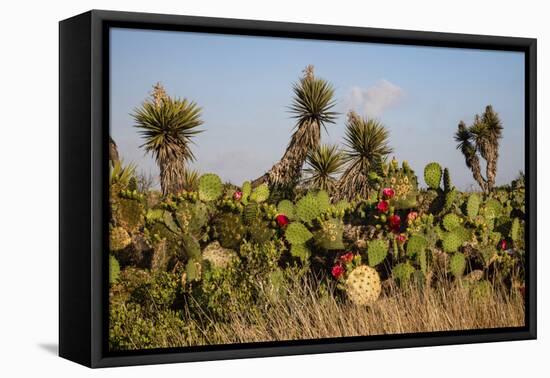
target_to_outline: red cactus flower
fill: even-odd
[[[235,191],[233,195],[233,199],[237,201],[240,201],[242,197],[242,192],[240,191]]]
[[[407,216],[407,223],[410,224],[418,217],[418,213],[414,211],[411,211]]]
[[[386,199],[390,199],[394,197],[395,195],[395,190],[392,188],[384,188],[382,191],[383,195]]]
[[[506,250],[507,248],[507,243],[505,239],[504,239],[499,243],[499,247],[503,250]]]
[[[289,224],[289,220],[287,216],[283,214],[280,214],[276,216],[276,220],[279,227],[284,227]]]
[[[401,224],[401,219],[399,215],[393,214],[395,215],[391,215],[388,219],[390,229],[394,232],[398,232]]]
[[[341,256],[340,257],[340,261],[344,263],[348,263],[352,261],[354,256],[352,252],[348,252]]]
[[[382,213],[386,213],[388,211],[389,207],[389,205],[387,201],[383,200],[384,201],[380,201],[377,206],[377,210]]]
[[[336,279],[338,279],[343,275],[345,270],[344,269],[342,265],[334,265],[331,271],[332,276]]]
[[[399,243],[404,243],[407,239],[406,235],[404,234],[399,234],[396,238]]]

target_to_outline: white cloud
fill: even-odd
[[[388,108],[398,103],[404,95],[404,90],[398,86],[384,79],[377,81],[373,86],[368,88],[352,87],[348,95],[348,109],[356,111],[362,115],[366,115],[369,117],[379,117]]]

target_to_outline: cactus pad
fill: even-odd
[[[451,213],[446,215],[445,215],[443,219],[443,224],[444,228],[448,231],[452,231],[456,229],[461,226],[461,219],[458,215]]]
[[[440,186],[442,171],[441,167],[437,162],[432,162],[425,166],[424,173],[424,180],[428,186],[432,189],[438,189]]]
[[[211,173],[202,175],[199,179],[199,198],[203,201],[208,202],[216,200],[222,195],[223,185],[220,177],[214,174]]]
[[[388,251],[388,242],[384,240],[376,239],[377,240],[372,240],[367,243],[367,247],[368,263],[371,267],[373,267],[379,264],[384,261],[387,255]]]
[[[427,247],[428,243],[428,242],[425,237],[419,234],[413,234],[409,239],[406,246],[406,250],[408,255],[411,256],[417,255]]]
[[[244,237],[246,232],[246,228],[243,223],[240,215],[230,213],[226,213],[217,218],[214,224],[215,235],[223,247],[226,248],[237,250]]]
[[[109,282],[112,284],[117,282],[119,278],[120,272],[120,266],[118,261],[114,256],[110,255],[109,258]]]
[[[451,257],[449,261],[449,270],[456,279],[461,278],[464,273],[464,271],[466,267],[466,259],[463,253],[454,253]]]
[[[298,258],[302,261],[304,262],[308,260],[311,253],[308,247],[304,244],[293,244],[291,247],[290,251],[291,255]]]
[[[296,214],[297,218],[306,223],[310,222],[318,217],[322,213],[320,205],[318,200],[316,196],[310,193],[301,198],[296,204]]]
[[[261,203],[266,201],[269,197],[270,193],[268,185],[264,183],[255,188],[252,192],[250,196],[250,201],[256,202],[257,203]]]
[[[122,227],[115,227],[110,230],[110,251],[117,251],[125,249],[127,246],[131,244],[131,238],[128,232]]]
[[[444,235],[442,241],[442,245],[445,252],[450,253],[458,251],[459,247],[463,244],[463,240],[461,236],[456,232],[449,232]]]
[[[293,245],[297,245],[304,244],[314,236],[302,223],[297,222],[293,222],[287,226],[285,232],[285,236],[289,243]]]
[[[249,181],[245,181],[242,185],[241,189],[242,193],[241,202],[242,202],[246,205],[252,192],[252,187],[250,182]]]
[[[202,258],[210,263],[211,267],[219,269],[223,269],[235,263],[239,259],[235,251],[221,247],[218,241],[214,241],[207,246],[205,248],[202,252]]]
[[[381,285],[379,273],[374,268],[364,265],[360,265],[351,271],[345,282],[346,293],[351,302],[360,306],[368,305],[374,303],[380,295],[381,291]]]
[[[474,193],[469,195],[466,205],[466,212],[467,216],[471,219],[474,219],[478,215],[480,203],[480,198],[478,194]]]
[[[286,199],[279,202],[277,208],[278,213],[281,214],[285,215],[288,219],[293,219],[295,214],[295,208],[293,203],[289,200],[286,200]]]
[[[344,249],[344,245],[342,240],[344,227],[341,219],[333,218],[329,219],[321,222],[321,229],[315,232],[315,243],[320,247],[327,250],[335,250]]]
[[[403,286],[407,284],[410,280],[411,276],[415,271],[414,267],[407,262],[405,263],[400,263],[393,267],[392,272],[392,277],[396,280],[399,285]]]
[[[510,232],[510,237],[513,242],[518,241],[520,237],[520,223],[518,218],[514,218],[511,225]]]
[[[321,213],[324,213],[329,209],[330,205],[330,198],[329,194],[325,191],[321,190],[316,195],[319,208]]]

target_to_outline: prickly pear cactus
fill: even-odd
[[[128,232],[122,227],[113,227],[110,231],[110,251],[119,251],[124,249],[131,244],[131,238]]]
[[[308,223],[317,218],[322,212],[316,195],[309,193],[302,197],[296,204],[296,214],[297,218],[303,222]]]
[[[112,213],[115,224],[123,227],[127,230],[131,232],[137,231],[144,224],[145,216],[144,218],[145,212],[143,204],[139,200],[123,198],[116,198],[112,204]]]
[[[269,197],[270,193],[268,185],[264,183],[255,188],[252,192],[250,196],[250,201],[256,202],[257,203],[261,203],[266,201]]]
[[[258,218],[259,214],[259,207],[257,203],[255,202],[251,202],[246,205],[245,206],[243,212],[243,219],[246,224],[250,224]]]
[[[413,256],[417,255],[423,250],[425,250],[428,245],[428,242],[424,236],[419,234],[412,234],[407,242],[406,248],[407,254],[407,255],[412,257]]]
[[[218,199],[222,195],[223,189],[223,185],[220,177],[215,174],[210,173],[202,175],[199,179],[199,196],[200,200],[207,202],[213,201]]]
[[[400,263],[393,267],[392,272],[392,276],[396,281],[399,285],[403,287],[409,283],[412,275],[415,271],[414,267],[408,262]]]
[[[449,261],[449,270],[454,277],[458,279],[462,277],[464,273],[466,266],[466,259],[463,253],[454,253],[451,257]]]
[[[184,233],[189,233],[193,235],[198,235],[207,224],[209,219],[208,208],[204,203],[200,202],[193,203],[185,201],[179,204],[174,215],[179,226]]]
[[[449,232],[445,234],[444,235],[442,241],[442,246],[444,251],[448,253],[452,253],[458,251],[458,250],[461,246],[463,244],[463,240],[461,236],[456,232]]]
[[[298,258],[303,262],[307,261],[310,257],[311,253],[310,249],[304,244],[292,244],[290,250],[291,255]]]
[[[452,213],[445,215],[443,219],[443,224],[444,228],[448,231],[452,231],[456,229],[461,226],[462,222],[460,217],[455,214]]]
[[[184,276],[182,277],[182,281],[185,282],[191,282],[200,280],[202,272],[202,264],[200,259],[192,259],[187,262],[185,269]]]
[[[324,249],[329,250],[335,250],[344,249],[343,238],[343,233],[344,227],[343,223],[341,219],[333,218],[329,218],[328,220],[324,220],[320,222],[320,230],[315,232],[314,235],[315,244]]]
[[[402,168],[398,168],[396,164],[391,164],[382,181],[381,189],[384,188],[392,188],[395,192],[395,196],[390,201],[390,205],[397,209],[407,209],[415,207],[417,206],[418,186],[417,177],[407,163],[403,162]]]
[[[437,162],[433,162],[426,165],[424,171],[424,180],[428,186],[432,189],[439,189],[441,181],[442,173],[442,168]]]
[[[293,222],[286,227],[285,232],[285,236],[288,242],[293,245],[299,245],[304,244],[314,236],[302,223],[298,222]]]
[[[277,210],[279,214],[283,214],[284,215],[291,220],[294,219],[295,213],[295,208],[293,203],[289,200],[284,200],[280,201],[277,206]]]
[[[242,195],[241,202],[245,204],[245,205],[248,204],[248,201],[252,192],[252,187],[250,182],[249,181],[245,181],[242,185],[241,189],[242,193]]]
[[[249,240],[254,243],[259,244],[263,244],[268,242],[273,238],[274,234],[274,230],[269,227],[269,222],[261,219],[257,218],[250,222],[248,226],[248,231],[250,236]]]
[[[511,225],[510,232],[510,239],[515,242],[519,240],[520,238],[520,223],[518,218],[514,218]]]
[[[445,212],[450,211],[453,207],[458,198],[458,191],[454,188],[445,193],[443,211]]]
[[[221,245],[226,248],[237,250],[243,239],[246,233],[246,228],[240,215],[231,213],[221,214],[215,221],[214,226],[215,233],[214,237],[218,239]]]
[[[327,211],[329,209],[330,205],[330,198],[329,194],[325,191],[324,190],[320,190],[316,195],[319,208],[320,212],[323,213]]]
[[[377,240],[372,240],[367,243],[367,250],[368,262],[369,266],[373,267],[383,262],[387,256],[388,250],[388,242],[385,240],[375,239]]]
[[[475,219],[477,217],[479,210],[480,202],[480,198],[478,194],[474,193],[473,193],[471,194],[470,194],[466,203],[466,212],[467,216],[471,219]]]
[[[117,282],[119,278],[120,272],[120,266],[118,261],[114,256],[110,255],[109,258],[109,282],[112,284]]]
[[[226,268],[234,263],[238,260],[238,256],[235,251],[230,249],[224,248],[220,245],[218,241],[214,241],[207,246],[205,248],[202,252],[202,258],[210,263],[210,266],[216,269],[222,269]]]
[[[345,282],[345,287],[346,293],[351,302],[360,306],[369,305],[375,302],[379,298],[381,291],[381,283],[379,273],[373,268],[366,265],[360,265],[351,271]]]
[[[449,168],[444,168],[443,175],[443,179],[444,191],[447,192],[451,191],[453,188],[449,170],[447,169]]]

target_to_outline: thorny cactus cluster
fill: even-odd
[[[460,192],[452,185],[450,172],[434,161],[425,167],[423,176],[428,189],[420,189],[417,177],[407,163],[393,160],[369,178],[374,190],[369,198],[337,202],[324,190],[305,190],[294,199],[273,200],[267,183],[254,187],[247,181],[239,187],[226,184],[215,174],[205,174],[199,178],[197,191],[183,191],[152,203],[147,193],[137,192],[131,179],[117,180],[111,194],[109,277],[114,290],[111,298],[114,312],[119,311],[117,304],[131,302],[134,294],[119,278],[137,270],[154,280],[160,273],[178,277],[174,282],[175,297],[170,308],[183,300],[222,320],[227,309],[243,310],[260,300],[273,301],[284,297],[284,280],[312,272],[322,281],[334,281],[346,299],[358,306],[373,305],[384,290],[410,290],[411,286],[427,291],[436,280],[450,280],[468,288],[473,299],[479,299],[489,291],[494,280],[506,281],[512,287],[520,287],[524,280],[523,261],[525,257],[524,229],[525,225],[524,188],[520,183],[497,189],[489,194]]]

